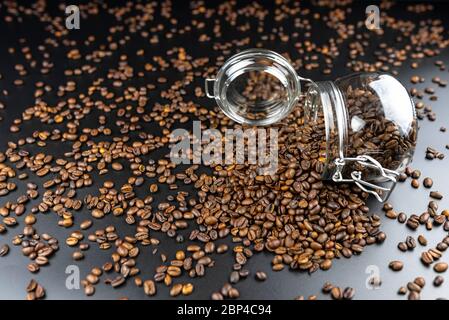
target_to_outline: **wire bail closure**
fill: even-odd
[[[336,182],[354,182],[359,188],[368,193],[374,195],[379,202],[385,202],[396,183],[399,173],[396,171],[384,168],[382,166],[377,160],[367,155],[362,155],[355,157],[344,157],[335,159],[336,170],[331,179]],[[362,179],[362,171],[351,171],[351,178],[344,178],[342,173],[343,169],[347,162],[356,162],[362,166],[365,167],[378,170],[380,176],[392,182],[393,183],[392,187],[383,187],[366,181]],[[386,191],[382,196],[376,190]]]

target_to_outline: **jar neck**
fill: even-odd
[[[348,126],[348,114],[343,95],[341,91],[333,81],[324,81],[320,82],[316,82],[316,88],[321,104],[325,124],[326,146],[326,165],[323,175],[325,179],[330,179],[335,171],[335,167],[334,160],[338,158],[344,158],[345,154],[345,147],[347,144],[349,127]]]

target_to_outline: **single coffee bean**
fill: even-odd
[[[267,278],[267,274],[265,272],[261,271],[257,271],[255,275],[257,280],[261,281],[265,281]]]
[[[72,258],[76,261],[78,261],[84,259],[84,255],[83,253],[79,251],[76,251],[72,253]]]
[[[411,182],[411,186],[414,188],[419,188],[419,184],[420,185],[418,180],[416,179],[412,179]]]
[[[439,262],[435,264],[434,267],[433,266],[435,272],[441,273],[445,272],[448,268],[448,264],[444,262]]]
[[[404,242],[399,242],[398,245],[398,249],[404,252],[408,250],[408,247],[406,243]]]
[[[173,285],[173,286],[170,290],[170,296],[175,297],[179,295],[182,291],[183,285],[178,283],[178,284]]]
[[[410,291],[409,295],[408,296],[408,300],[420,300],[420,296],[419,292],[414,291]]]
[[[421,244],[419,245],[426,246],[427,246],[427,240],[423,235],[419,235],[418,238],[418,242]]]
[[[440,251],[444,251],[448,248],[448,244],[447,244],[444,242],[439,242],[436,247],[436,249]]]
[[[110,283],[113,288],[115,288],[119,287],[125,283],[125,278],[123,276],[119,276],[117,277],[110,282],[112,283]]]
[[[237,283],[240,279],[240,277],[239,272],[235,271],[232,271],[230,275],[229,282],[233,284]]]
[[[333,287],[334,287],[330,282],[326,282],[323,286],[322,288],[322,292],[326,294],[330,293]]]
[[[412,170],[411,177],[414,179],[419,179],[421,175],[421,172],[418,170],[414,170],[413,172]]]
[[[421,287],[417,284],[413,282],[408,282],[407,286],[408,290],[418,292],[418,293],[421,292]]]
[[[405,240],[408,249],[411,250],[413,250],[416,246],[416,242],[414,238],[410,236],[407,236],[406,241]]]
[[[431,265],[429,264],[433,263],[434,259],[430,253],[426,251],[421,254],[421,259],[422,263],[426,265]]]
[[[433,285],[437,287],[441,286],[443,284],[444,280],[445,279],[441,276],[439,275],[435,277],[433,281]]]
[[[426,188],[431,188],[433,185],[433,180],[431,178],[427,177],[423,180],[423,186]]]
[[[424,278],[422,277],[417,277],[414,279],[414,283],[421,287],[422,289],[425,285],[425,283],[426,283]]]
[[[405,223],[407,219],[407,217],[405,213],[401,212],[400,214],[399,212],[398,219],[397,217],[398,222],[403,223]]]
[[[120,171],[123,170],[123,166],[122,164],[117,162],[113,162],[111,166],[112,166],[112,169],[116,171]]]
[[[95,287],[93,285],[89,284],[84,287],[84,292],[86,296],[90,296],[94,295],[95,291]]]
[[[343,292],[342,297],[343,295],[343,299],[348,300],[352,300],[355,294],[355,289],[350,287],[346,287]]]
[[[193,284],[189,283],[187,283],[182,286],[182,294],[185,296],[190,295],[193,291],[194,287]]]
[[[237,288],[231,287],[233,288],[230,288],[228,293],[228,297],[232,299],[236,299],[239,298],[240,294],[240,293]]]
[[[218,292],[214,292],[213,294],[212,292],[211,299],[214,300],[224,300],[224,298],[222,294]]]
[[[435,199],[440,200],[444,197],[443,196],[440,192],[436,191],[431,191],[429,195],[430,197]]]
[[[403,286],[401,286],[398,290],[398,294],[403,295],[405,295],[407,292],[407,288]]]
[[[389,268],[393,270],[394,271],[398,271],[402,270],[403,266],[403,262],[401,261],[393,261],[389,263]]]
[[[154,281],[152,280],[147,280],[143,282],[144,293],[149,296],[154,296],[156,293],[156,286]]]
[[[9,252],[9,250],[10,250],[8,245],[6,244],[5,244],[1,246],[0,249],[0,257],[2,257],[6,256]]]
[[[331,290],[331,295],[332,299],[336,300],[340,300],[342,299],[342,295],[341,291],[339,287],[333,287]]]

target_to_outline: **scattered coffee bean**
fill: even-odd
[[[435,264],[434,267],[433,266],[435,272],[441,273],[445,272],[448,268],[448,264],[444,262],[439,262]]]
[[[419,235],[418,238],[418,243],[419,241],[420,245],[425,246],[427,246],[427,242],[428,243],[426,238],[422,235]]]
[[[444,278],[443,277],[438,275],[438,276],[435,277],[433,281],[433,285],[437,287],[441,286],[443,284],[444,280]]]
[[[431,178],[427,177],[423,180],[423,186],[427,188],[431,188],[433,185],[433,180]]]
[[[9,250],[10,250],[8,245],[5,244],[1,246],[0,249],[0,257],[2,257],[6,256],[9,252]]]
[[[389,268],[393,270],[394,271],[398,271],[402,270],[403,266],[403,262],[399,261],[393,261],[389,263]]]
[[[436,191],[431,191],[429,195],[430,195],[430,197],[435,199],[440,200],[444,197],[443,196],[440,192]]]

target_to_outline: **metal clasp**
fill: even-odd
[[[209,83],[211,82],[215,82],[216,79],[210,78],[206,78],[205,81],[205,88],[206,96],[209,98],[215,98],[215,96],[209,92]]]
[[[355,157],[347,157],[335,159],[336,170],[331,179],[336,182],[354,182],[359,188],[368,193],[374,195],[379,202],[384,202],[396,184],[399,173],[389,169],[383,168],[379,162],[373,158],[367,155],[362,155]],[[351,178],[344,178],[342,174],[343,169],[347,162],[356,162],[362,166],[369,168],[379,170],[380,176],[392,182],[392,187],[384,187],[362,180],[362,171],[351,171]],[[376,190],[386,191],[382,196]]]

